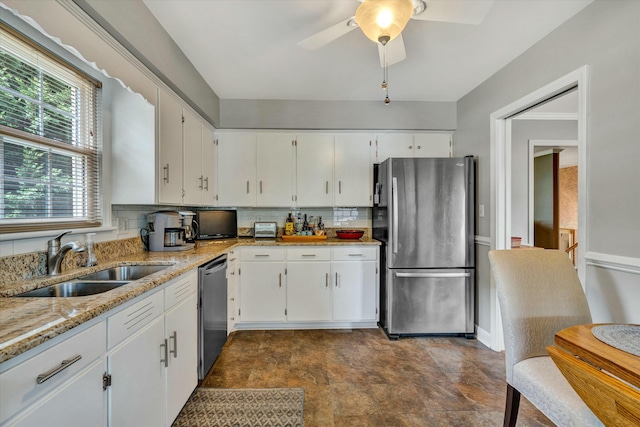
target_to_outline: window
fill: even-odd
[[[0,233],[100,226],[101,216],[100,171],[101,164],[100,141],[100,83],[90,78],[7,27],[0,26]]]

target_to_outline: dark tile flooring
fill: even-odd
[[[304,427],[413,426],[502,426],[506,386],[504,378],[504,355],[489,349],[476,340],[424,337],[406,338],[391,342],[380,329],[352,330],[236,331],[229,338],[222,352],[201,386],[225,388],[257,388],[300,387],[305,389]],[[518,426],[554,426],[551,422],[522,397]]]

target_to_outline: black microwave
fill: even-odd
[[[197,232],[197,240],[233,238],[237,237],[237,211],[234,209],[217,209],[215,210],[200,210],[196,211]]]

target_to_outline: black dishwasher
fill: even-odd
[[[207,374],[219,354],[227,338],[227,282],[226,278],[227,256],[223,255],[198,268],[198,294],[199,298],[198,311],[198,348],[199,356],[198,373],[199,379],[203,379]]]

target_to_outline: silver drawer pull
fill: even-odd
[[[172,339],[174,344],[173,348],[174,349],[169,351],[169,354],[173,354],[174,358],[177,358],[177,331],[174,331],[172,335],[171,337],[170,335],[170,340]]]
[[[358,254],[348,254],[349,257],[363,257],[364,255],[360,253]]]
[[[81,359],[82,357],[81,355],[77,355],[70,359],[63,360],[59,366],[45,373],[38,375],[36,380],[37,384],[41,384],[48,380]]]
[[[271,255],[267,254],[255,254],[254,257],[268,257]]]
[[[303,254],[300,256],[305,257],[315,257],[318,255],[314,254]]]

